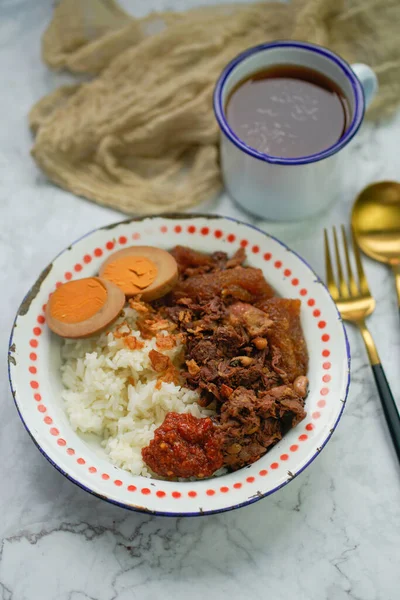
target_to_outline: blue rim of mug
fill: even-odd
[[[274,42],[261,44],[248,49],[237,56],[224,68],[215,86],[213,100],[214,112],[221,130],[235,146],[247,154],[267,163],[285,165],[301,165],[316,162],[333,155],[345,146],[356,134],[362,122],[365,111],[365,100],[363,87],[348,63],[343,59],[328,49],[311,43],[290,41],[276,41]],[[297,48],[310,51],[323,56],[338,66],[350,82],[354,96],[354,107],[352,119],[349,127],[345,133],[335,144],[320,152],[302,157],[290,158],[277,157],[262,153],[244,143],[233,131],[228,124],[225,115],[222,98],[223,89],[228,78],[234,69],[247,58],[262,51],[279,47],[288,48]]]

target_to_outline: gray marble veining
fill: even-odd
[[[0,600],[180,600],[190,596],[194,600],[206,597],[240,599],[244,597],[307,600],[398,600],[400,592],[400,469],[393,452],[361,338],[349,327],[353,361],[351,391],[341,425],[319,458],[287,487],[259,503],[231,513],[199,519],[156,518],[127,512],[95,499],[67,481],[45,461],[26,434],[11,400],[5,368],[8,336],[14,314],[24,294],[51,257],[89,229],[121,219],[120,214],[78,198],[51,185],[37,169],[30,156],[31,137],[27,125],[27,112],[33,103],[67,77],[50,73],[40,61],[39,38],[51,15],[51,0],[0,0],[0,106],[2,117],[0,132],[0,213],[1,357],[4,375],[1,379],[0,434]],[[348,222],[352,199],[365,184],[378,179],[400,177],[399,139],[400,114],[389,122],[365,125],[350,149],[343,174],[343,189],[331,211],[300,225],[257,223],[295,248],[323,276],[322,227]],[[396,399],[400,397],[400,330],[393,282],[387,268],[367,260],[365,264],[371,288],[377,300],[377,310],[369,321]],[[247,219],[225,195],[199,209]],[[146,9],[188,7],[189,0],[170,2],[161,0],[146,3]],[[122,4],[136,14],[144,11],[143,3],[126,0]]]

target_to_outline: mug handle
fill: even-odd
[[[376,75],[372,69],[368,66],[362,63],[352,64],[351,67],[353,71],[359,80],[364,90],[365,102],[366,107],[368,107],[375,96],[378,90],[378,80]]]

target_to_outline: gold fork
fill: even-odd
[[[355,241],[354,231],[352,229],[352,241],[358,279],[358,284],[353,274],[345,229],[342,224],[341,229],[343,241],[343,247],[347,273],[347,280],[342,265],[336,228],[333,226],[333,236],[336,262],[337,266],[337,280],[335,277],[332,263],[327,229],[324,230],[325,259],[327,283],[329,291],[336,304],[343,319],[356,325],[362,334],[388,426],[399,461],[400,461],[400,416],[380,361],[376,346],[364,320],[375,310],[376,303],[370,292],[361,260],[360,252]]]

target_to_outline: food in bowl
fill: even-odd
[[[104,262],[100,270],[100,276],[120,287],[128,298],[140,294],[143,300],[148,301],[161,297],[172,290],[178,279],[178,271],[176,262],[169,252],[159,248],[148,246],[133,246],[114,253]]]
[[[114,274],[112,284],[121,287],[129,298],[123,310],[113,325],[87,339],[66,340],[63,348],[62,380],[66,389],[63,393],[66,411],[74,429],[83,433],[94,433],[102,437],[102,443],[112,463],[135,474],[166,479],[202,479],[249,465],[259,459],[306,416],[304,407],[307,388],[308,353],[300,321],[300,301],[277,297],[261,270],[244,265],[246,257],[242,247],[229,258],[225,252],[202,253],[177,245],[168,255],[176,266],[180,276],[171,277],[155,298],[145,302],[146,286],[140,287],[136,295],[126,291],[126,276],[129,271],[124,264],[125,285]],[[128,248],[122,258],[139,255]],[[147,279],[149,288],[156,279],[151,275]],[[102,266],[100,276],[107,277],[107,269]],[[108,265],[119,259],[110,255]]]
[[[266,497],[294,480],[319,456],[335,431],[345,407],[349,381],[349,350],[344,327],[333,301],[318,277],[303,259],[278,240],[254,227],[229,218],[198,214],[148,217],[126,221],[97,229],[70,245],[44,269],[18,309],[9,344],[9,373],[12,395],[23,424],[44,457],[63,475],[86,491],[104,500],[130,510],[166,516],[202,516],[239,508]],[[136,475],[115,465],[101,446],[102,436],[82,433],[71,426],[62,397],[63,387],[60,375],[61,355],[64,339],[52,334],[46,323],[46,309],[51,295],[65,282],[98,275],[104,261],[114,253],[129,246],[145,244],[169,250],[179,244],[210,253],[222,251],[231,256],[237,247],[245,247],[249,264],[261,270],[279,296],[301,300],[301,323],[309,355],[308,371],[309,389],[305,406],[308,415],[295,427],[291,429],[258,460],[244,468],[235,470],[228,469],[219,477],[191,480],[152,478]]]
[[[120,313],[125,303],[125,295],[120,288],[107,280],[96,277],[91,277],[68,282],[56,289],[50,297],[46,307],[46,317],[48,325],[52,331],[62,337],[73,338],[81,338],[93,335],[114,321]]]

